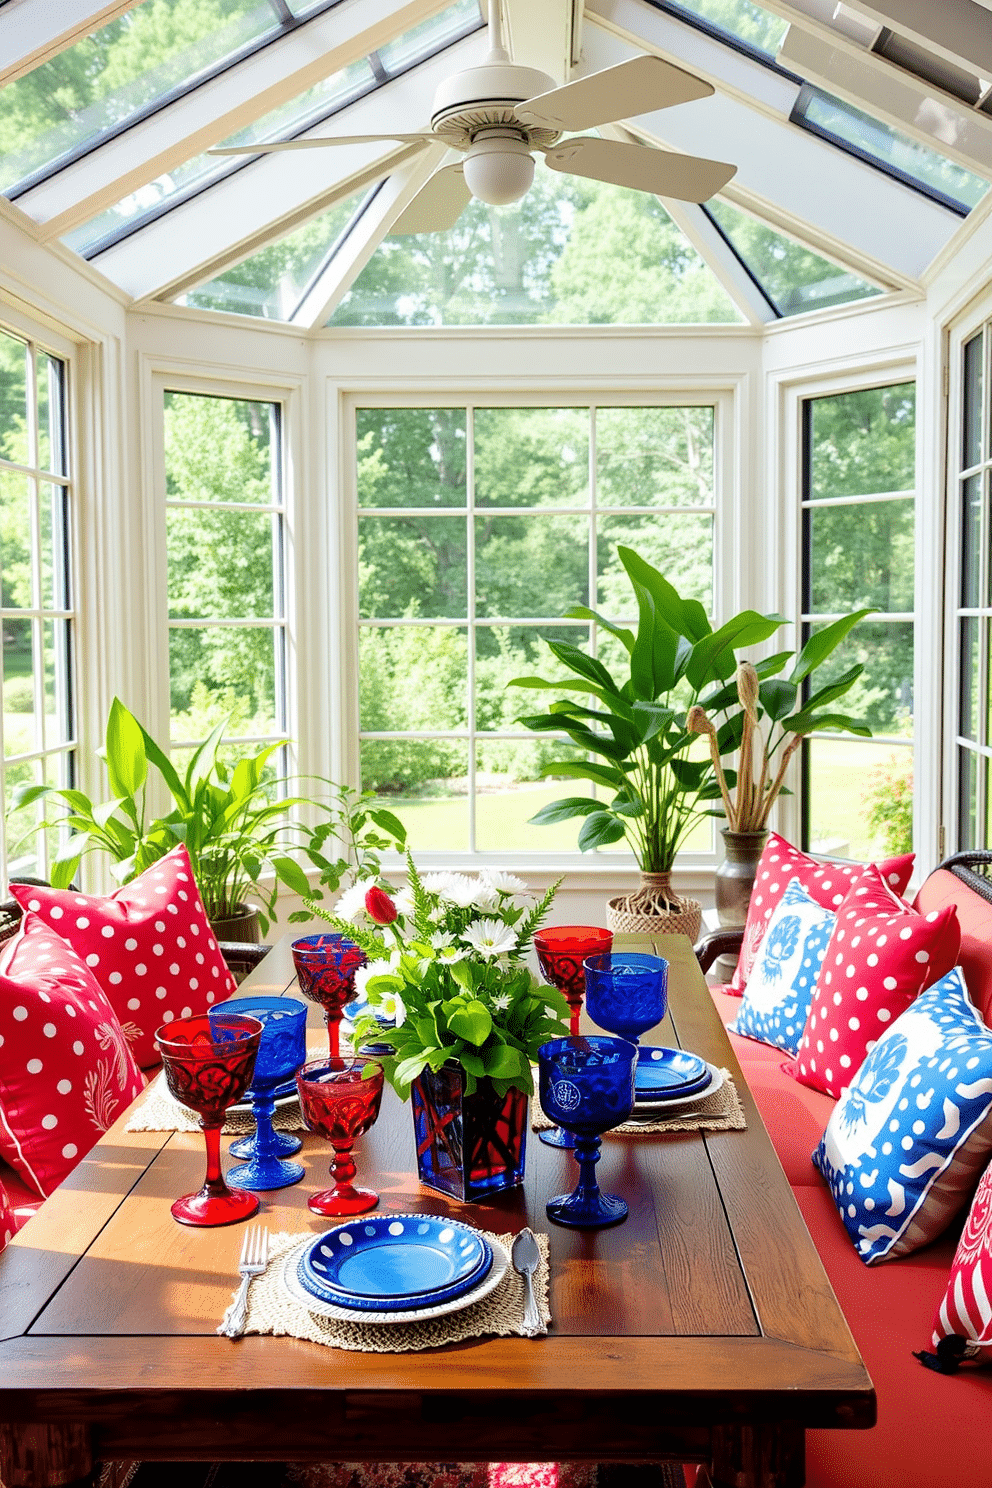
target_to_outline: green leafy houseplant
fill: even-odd
[[[560,992],[537,981],[524,961],[532,936],[549,912],[557,883],[537,901],[513,875],[483,871],[477,878],[455,873],[419,874],[408,853],[408,888],[391,897],[370,881],[362,899],[357,885],[347,893],[348,919],[311,904],[307,907],[355,941],[370,959],[356,977],[356,992],[366,994],[371,1011],[357,1019],[355,1045],[387,1039],[393,1052],[379,1056],[394,1089],[405,1100],[415,1079],[427,1068],[436,1071],[453,1062],[464,1071],[466,1093],[472,1095],[480,1079],[488,1079],[499,1096],[514,1088],[529,1093],[533,1090],[531,1067],[541,1043],[568,1034],[568,1006]],[[376,1014],[393,1024],[385,1032]]]
[[[557,698],[545,713],[525,716],[519,721],[536,732],[563,733],[590,758],[559,761],[546,766],[544,774],[587,780],[608,793],[603,799],[572,795],[546,805],[531,820],[546,824],[581,816],[578,843],[583,851],[627,839],[643,874],[670,874],[678,849],[702,809],[720,795],[710,759],[690,757],[695,737],[686,724],[689,710],[734,675],[737,650],[764,642],[784,621],[783,617],[745,610],[714,631],[700,602],[682,598],[664,576],[628,547],[619,546],[618,554],[634,589],[638,608],[638,629],[634,632],[581,605],[567,610],[567,617],[592,620],[619,640],[629,658],[628,675],[617,679],[601,661],[569,642],[549,641],[550,651],[578,680],[561,682],[531,676],[516,678],[510,685],[547,692],[576,694]],[[663,884],[651,887],[637,907],[650,912],[678,906],[679,902]]]
[[[224,724],[219,724],[191,757],[182,776],[129,710],[115,697],[109,715],[103,752],[112,799],[97,805],[79,790],[32,785],[21,788],[14,800],[15,810],[47,797],[69,808],[59,821],[40,824],[47,829],[64,822],[71,834],[52,864],[51,880],[55,887],[69,887],[85,854],[106,853],[113,861],[114,878],[126,883],[178,844],[185,843],[206,914],[213,922],[241,912],[251,899],[258,900],[263,934],[274,916],[280,885],[304,897],[315,893],[297,854],[317,870],[317,887],[336,890],[349,872],[378,872],[380,850],[405,846],[405,829],[394,814],[377,806],[373,797],[321,779],[321,794],[270,799],[265,767],[279,745],[268,745],[228,767],[221,756]],[[151,816],[146,801],[152,769],[171,796],[174,808],[164,816]],[[324,819],[313,827],[293,816],[295,809],[314,805]]]

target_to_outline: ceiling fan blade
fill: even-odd
[[[546,163],[554,170],[584,176],[625,187],[692,202],[703,202],[720,190],[736,173],[736,166],[727,163],[655,149],[651,147],[592,137],[582,137],[562,142],[545,150]]]
[[[525,124],[552,124],[563,130],[582,130],[712,95],[714,90],[711,85],[661,58],[644,55],[605,69],[528,100],[515,108],[516,115]]]
[[[391,235],[407,235],[448,230],[453,226],[471,199],[471,194],[465,182],[462,166],[458,163],[440,169],[434,173],[399,216],[390,229]]]
[[[408,134],[377,134],[305,138],[238,146],[218,147],[208,150],[209,155],[253,155],[295,150],[301,150],[341,145],[350,145],[379,142],[424,143],[438,139],[431,130]]]

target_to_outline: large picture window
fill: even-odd
[[[262,743],[286,738],[284,520],[281,404],[168,389],[164,396],[164,453],[166,492],[171,738],[174,753],[203,740],[217,723],[225,719],[227,741]]]
[[[571,606],[586,605],[624,623],[636,623],[631,590],[617,555],[617,544],[632,545],[685,595],[714,606],[715,446],[718,406],[561,406],[360,407],[356,410],[359,645],[359,717],[362,784],[396,799],[414,847],[471,853],[576,851],[576,825],[532,826],[528,821],[544,803],[562,795],[562,785],[541,772],[572,747],[526,731],[516,720],[533,709],[534,695],[506,685],[519,675],[565,676],[544,642],[557,637],[594,647],[610,666],[620,644],[585,620],[561,618]],[[700,850],[712,845],[707,822],[688,845]]]
[[[0,598],[2,705],[2,756],[0,782],[4,810],[3,879],[18,874],[47,875],[48,865],[58,846],[55,834],[33,831],[44,810],[42,803],[14,809],[17,787],[28,785],[72,786],[76,781],[73,663],[74,609],[72,574],[73,495],[68,446],[67,363],[33,341],[0,329]]]
[[[859,624],[816,675],[817,690],[858,662],[865,671],[837,707],[871,727],[871,740],[840,732],[812,736],[805,748],[803,817],[805,844],[816,851],[861,858],[912,848],[915,484],[915,384],[906,382],[805,400],[803,407],[803,639],[842,614],[872,606],[876,611]]]

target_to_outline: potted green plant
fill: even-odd
[[[386,894],[372,879],[351,888],[339,906],[347,916],[308,903],[308,908],[356,942],[369,959],[356,976],[356,994],[367,997],[369,1010],[356,1019],[355,1047],[369,1041],[377,1047],[389,1081],[402,1099],[411,1098],[421,1181],[461,1199],[479,1199],[523,1180],[528,1095],[534,1090],[531,1068],[542,1042],[568,1034],[568,1006],[560,991],[537,981],[524,960],[534,933],[548,913],[558,884],[537,899],[512,875],[484,870],[476,877],[455,873],[419,874],[408,853],[408,885],[397,895]]]
[[[378,871],[380,850],[405,847],[405,828],[394,814],[378,806],[374,796],[318,779],[319,792],[273,799],[265,768],[279,745],[268,745],[228,766],[223,757],[223,722],[191,756],[182,775],[124,704],[115,697],[109,715],[103,753],[112,799],[98,805],[79,790],[32,785],[21,788],[14,800],[14,810],[44,798],[61,802],[68,810],[56,821],[43,822],[40,827],[66,826],[71,833],[52,864],[51,879],[55,887],[69,887],[85,854],[95,852],[110,855],[114,877],[124,884],[181,842],[186,846],[205,911],[220,939],[258,940],[274,918],[281,885],[303,897],[337,889],[348,873]],[[163,816],[151,816],[147,803],[148,786],[156,776],[173,801],[173,809]],[[315,826],[297,818],[296,810],[314,807],[323,819]],[[312,885],[300,857],[316,870],[317,885]]]
[[[613,930],[678,930],[696,939],[702,914],[698,902],[679,898],[669,881],[676,854],[696,819],[720,792],[709,757],[693,757],[695,737],[687,724],[688,711],[733,676],[738,650],[766,641],[785,619],[746,609],[714,631],[700,603],[682,597],[661,573],[627,546],[617,551],[633,588],[639,612],[636,633],[581,605],[567,611],[567,617],[591,620],[618,639],[628,656],[627,676],[615,677],[603,662],[567,641],[548,641],[550,651],[578,680],[564,682],[529,676],[514,679],[509,685],[567,695],[558,697],[544,713],[519,719],[530,730],[564,734],[590,758],[557,761],[546,766],[544,774],[587,780],[608,793],[602,798],[570,795],[543,807],[531,820],[536,823],[552,823],[581,816],[578,844],[583,851],[627,839],[641,871],[641,888],[609,902]]]

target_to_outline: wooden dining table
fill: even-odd
[[[502,1234],[529,1226],[549,1235],[551,1330],[544,1337],[490,1337],[412,1353],[348,1352],[288,1337],[248,1336],[233,1342],[215,1333],[236,1283],[244,1226],[193,1230],[172,1220],[170,1203],[202,1182],[205,1151],[200,1133],[129,1131],[119,1119],[0,1256],[0,1479],[6,1488],[52,1488],[84,1473],[94,1460],[224,1460],[701,1462],[716,1488],[798,1488],[804,1480],[804,1439],[807,1428],[864,1429],[875,1422],[874,1390],[685,938],[664,935],[654,945],[670,962],[669,1013],[646,1042],[681,1046],[732,1072],[746,1116],[746,1129],[605,1136],[598,1174],[602,1187],[626,1197],[630,1218],[614,1228],[572,1231],[548,1222],[545,1201],[576,1182],[575,1158],[529,1134],[525,1184],[483,1203],[461,1204],[417,1183],[411,1113],[387,1088],[378,1122],[355,1147],[362,1177],[380,1191],[380,1212],[444,1214]],[[327,1184],[329,1147],[304,1133],[304,1181],[263,1197],[260,1217],[272,1232],[317,1233],[330,1223],[307,1211],[307,1196]],[[288,935],[268,955],[241,990],[295,991]]]

